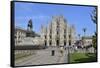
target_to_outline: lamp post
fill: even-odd
[[[86,34],[86,30],[88,29],[84,28],[83,27],[84,36],[84,38]]]
[[[80,34],[78,34],[79,39],[80,41]]]

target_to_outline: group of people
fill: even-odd
[[[81,48],[80,47],[73,45],[69,46],[60,46],[59,48],[60,56],[63,56],[66,49],[68,52],[68,48],[70,50],[79,51],[77,50]],[[82,47],[83,49],[87,49],[91,47],[91,46],[87,47]]]

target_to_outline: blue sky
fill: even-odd
[[[87,35],[93,35],[96,30],[96,26],[91,20],[91,19],[90,15],[92,11],[94,8],[95,7],[81,6],[63,5],[60,5],[48,4],[32,3],[20,2],[16,2],[15,5],[15,26],[17,26],[27,29],[27,24],[30,19],[32,19],[33,25],[33,30],[38,33],[39,31],[40,33],[41,25],[43,25],[47,26],[50,22],[52,18],[52,16],[59,15],[63,15],[64,17],[67,21],[69,25],[75,25],[76,30],[76,34],[81,34],[82,37],[83,33],[82,29],[85,28],[87,29],[86,34]]]

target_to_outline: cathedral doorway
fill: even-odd
[[[49,45],[52,46],[52,42],[50,41],[49,40]]]
[[[56,45],[59,46],[59,40],[56,40]]]
[[[64,46],[66,46],[66,41],[64,41]]]
[[[47,46],[47,42],[45,40],[45,46]]]

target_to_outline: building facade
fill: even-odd
[[[27,26],[27,29],[24,29],[20,27],[16,27],[15,30],[15,36],[14,34],[15,38],[15,46],[27,46],[30,45],[28,46],[33,45],[39,45],[41,44],[37,42],[40,42],[40,38],[38,34],[31,30],[33,29],[32,20],[30,19]]]
[[[83,44],[84,46],[88,46],[92,45],[92,36],[85,36],[84,38],[83,36],[82,42],[83,40]]]
[[[66,19],[62,16],[53,16],[51,21],[49,25],[48,23],[48,26],[43,26],[42,24],[41,29],[41,36],[42,40],[40,41],[42,41],[44,45],[49,46],[60,46],[73,45],[75,42],[75,27],[71,25],[68,24],[67,20],[64,20]]]
[[[26,30],[23,29],[19,27],[16,27],[15,32],[15,46],[18,45],[23,42],[23,40],[26,36]]]

